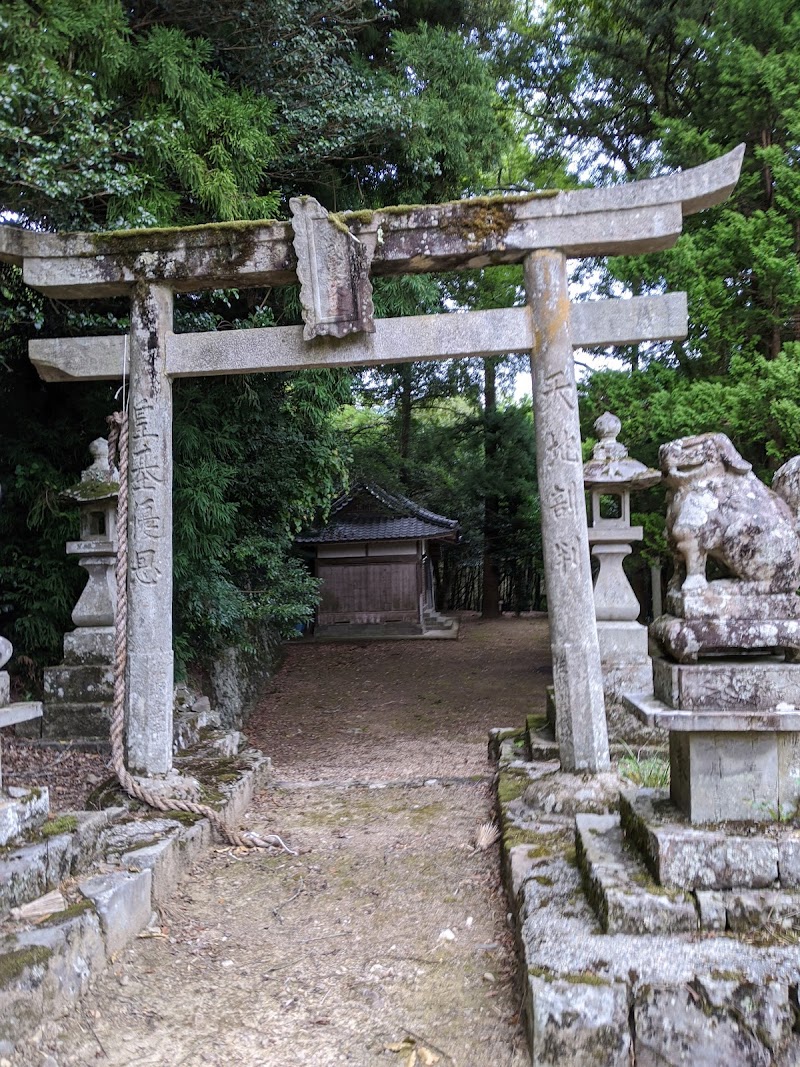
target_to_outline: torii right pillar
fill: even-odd
[[[563,770],[596,773],[610,768],[608,739],[589,550],[578,405],[570,330],[570,311],[565,255],[559,251],[539,250],[525,257],[525,278],[528,303],[532,312],[534,342],[531,354],[538,477],[556,712],[556,733]]]

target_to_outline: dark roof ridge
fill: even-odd
[[[365,491],[390,508],[400,511],[406,511],[418,518],[424,519],[451,529],[456,529],[459,525],[458,520],[448,518],[426,509],[403,495],[391,493],[372,482],[359,481],[333,503],[330,514],[331,517],[351,503],[360,492]]]

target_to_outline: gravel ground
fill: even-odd
[[[237,854],[229,849],[214,850],[195,867],[162,917],[160,935],[139,940],[96,980],[85,1002],[65,1021],[45,1024],[13,1058],[14,1067],[108,1064],[120,1067],[239,1064],[245,1067],[334,1064],[460,1067],[520,1067],[529,1062],[519,1021],[511,938],[499,879],[497,845],[480,852],[474,845],[477,827],[492,816],[491,769],[486,762],[486,734],[491,725],[519,724],[527,712],[541,709],[548,677],[546,620],[505,618],[491,624],[465,619],[460,641],[295,646],[248,726],[249,739],[274,757],[278,784],[257,797],[247,824],[279,831],[299,855]]]
[[[109,756],[56,745],[42,746],[14,736],[11,728],[1,734],[3,782],[5,786],[45,786],[49,789],[50,811],[52,815],[68,811],[83,810],[89,793],[112,773],[108,766]]]

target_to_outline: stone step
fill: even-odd
[[[702,929],[711,932],[756,933],[768,943],[796,943],[800,912],[800,892],[774,889],[766,890],[747,889],[727,891],[698,891],[696,895],[698,900]]]
[[[82,812],[70,813],[46,822],[46,809],[39,823],[39,834],[28,831],[25,843],[4,851],[0,857],[0,920],[14,908],[19,907],[58,887],[65,878],[78,875],[86,871],[96,859],[101,846],[101,832],[120,808],[99,812]]]
[[[153,813],[117,809],[73,814],[77,824],[70,834],[58,834],[4,852],[0,860],[0,892],[16,907],[59,885],[69,902],[68,908],[37,923],[6,915],[0,906],[0,1041],[12,1043],[31,1033],[43,1018],[57,1018],[68,1013],[90,982],[153,918],[153,908],[167,902],[179,879],[213,841],[207,818],[188,824]],[[256,789],[263,787],[271,776],[271,762],[253,749],[237,753],[235,781],[231,781],[232,760],[219,760],[220,778],[213,781],[221,799],[216,806],[228,823],[239,825]],[[176,760],[176,770],[189,778],[194,765],[208,773],[210,761],[226,748],[221,736]]]
[[[695,932],[698,928],[698,916],[695,901],[691,894],[675,889],[664,889],[655,883],[646,869],[625,845],[618,815],[600,815],[578,814],[576,818],[576,851],[587,895],[606,933],[651,934],[670,934]]]
[[[551,760],[559,758],[559,751],[553,730],[545,715],[528,715],[526,719],[525,734],[529,758],[533,760]]]
[[[770,888],[780,882],[781,888],[800,889],[800,836],[792,825],[774,824],[771,833],[734,832],[730,829],[694,826],[672,805],[667,790],[645,789],[628,789],[620,793],[620,816],[624,834],[637,850],[660,885],[695,890],[755,889]]]

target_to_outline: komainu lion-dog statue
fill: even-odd
[[[707,587],[706,564],[710,557],[725,567],[731,577],[750,584],[747,590],[754,593],[794,593],[800,585],[800,535],[797,524],[800,513],[800,457],[793,458],[776,472],[771,490],[753,474],[751,464],[742,458],[726,435],[719,433],[707,433],[674,440],[660,448],[659,461],[668,490],[666,523],[668,540],[677,565],[670,589],[686,593],[699,592]]]

